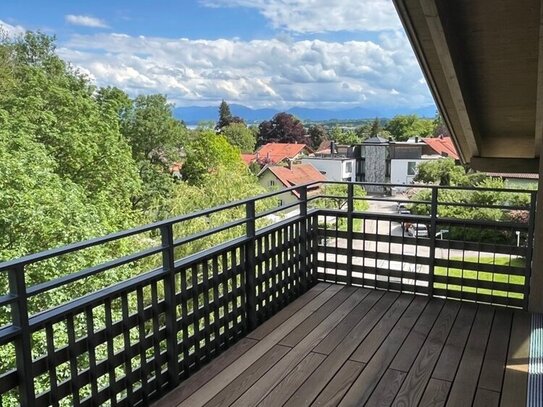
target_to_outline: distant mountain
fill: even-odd
[[[434,117],[436,112],[436,107],[432,105],[418,109],[392,108],[379,108],[371,109],[359,107],[339,110],[295,107],[286,111],[303,120],[317,121],[371,119],[376,117],[383,118],[390,118],[399,114],[417,114],[423,117]],[[190,125],[194,125],[204,121],[218,121],[218,106],[201,107],[195,106],[189,107],[179,107],[174,109],[174,113],[175,117]],[[265,120],[269,120],[281,110],[273,109],[253,109],[242,105],[232,104],[230,106],[233,115],[239,116],[249,123],[260,122]]]

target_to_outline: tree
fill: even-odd
[[[319,124],[310,126],[308,131],[310,147],[316,151],[322,142],[328,140],[328,135],[325,127]]]
[[[237,147],[243,152],[253,152],[255,148],[256,142],[256,135],[252,129],[248,128],[245,124],[241,123],[232,123],[222,129],[221,133],[232,145]]]
[[[378,136],[382,129],[382,127],[379,119],[376,117],[372,123],[371,126],[369,135],[371,136],[369,137],[374,137]]]
[[[339,144],[343,144],[347,145],[359,143],[360,141],[355,131],[351,130],[347,130],[343,129],[337,125],[330,131],[330,138],[334,141]]]
[[[219,107],[219,120],[216,125],[215,129],[220,132],[226,127],[234,123],[246,125],[243,119],[237,116],[233,116],[230,110],[228,103],[223,99]]]
[[[396,141],[406,141],[412,137],[428,137],[432,135],[433,129],[433,124],[432,120],[424,119],[416,115],[400,115],[396,116],[388,122],[385,128],[392,136]]]
[[[223,135],[209,131],[198,132],[195,138],[187,144],[187,153],[186,160],[181,172],[184,180],[192,185],[202,185],[210,174],[214,174],[221,168],[236,172],[241,171],[248,171],[241,158],[239,149],[231,145]]]
[[[439,112],[436,112],[436,115],[433,121],[433,131],[432,135],[435,137],[442,136],[440,135],[446,136],[450,136],[450,133],[443,119],[443,118]]]
[[[468,178],[464,169],[462,166],[457,166],[452,158],[440,158],[442,159],[432,160],[419,164],[417,168],[417,173],[414,179],[415,182],[418,182],[432,184],[437,184],[445,186],[450,185],[464,185],[468,184]]]
[[[123,129],[123,133],[132,147],[133,156],[137,161],[144,160],[150,160],[154,162],[163,162],[165,166],[179,159],[179,149],[186,142],[187,130],[183,123],[173,118],[172,107],[164,95],[156,94],[138,96],[134,101],[133,109],[129,112]]]
[[[294,116],[287,113],[283,112],[275,115],[271,121],[264,121],[259,126],[258,145],[263,145],[271,142],[286,143],[309,143],[306,131],[301,121]]]

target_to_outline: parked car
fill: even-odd
[[[429,235],[427,226],[424,224],[413,224],[409,227],[408,231],[409,235],[415,237],[428,237]]]
[[[399,202],[397,204],[397,212],[400,213],[401,213],[402,210],[408,210],[405,203]]]

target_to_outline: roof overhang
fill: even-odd
[[[450,131],[462,161],[469,164],[475,169],[485,171],[538,172],[543,132],[543,38],[540,0],[393,0],[438,107]]]

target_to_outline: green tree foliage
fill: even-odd
[[[465,169],[461,166],[457,166],[452,158],[441,158],[443,159],[431,160],[421,163],[417,166],[417,173],[414,179],[415,182],[431,184],[437,184],[445,186],[450,185],[469,185],[469,179],[466,174]]]
[[[347,144],[345,145],[355,144],[361,142],[355,131],[348,129],[349,130],[344,129],[339,126],[335,126],[330,133],[330,139],[334,141],[339,144]]]
[[[310,147],[316,151],[322,142],[328,140],[328,134],[325,127],[319,124],[310,126],[308,130]]]
[[[216,174],[220,168],[235,172],[243,171],[247,171],[246,167],[241,158],[240,151],[236,147],[232,146],[224,136],[208,130],[208,131],[197,132],[195,137],[186,145],[187,154],[185,163],[182,170],[183,179],[191,185],[203,185],[206,178],[210,175]]]
[[[271,121],[265,121],[260,124],[257,145],[263,145],[271,142],[286,143],[296,143],[305,144],[309,143],[306,131],[301,121],[294,116],[287,113],[283,112],[275,115]]]
[[[330,196],[330,198],[320,198],[316,200],[315,206],[319,208],[341,210],[345,210],[347,206],[347,198],[348,194],[347,189],[348,189],[347,185],[341,184],[329,184],[321,187],[321,195],[326,196]],[[353,189],[353,197],[355,198],[353,203],[355,211],[366,211],[369,207],[368,202],[357,198],[363,198],[366,196],[366,192],[362,186],[355,185]]]
[[[434,130],[434,126],[432,120],[421,118],[416,115],[398,115],[389,121],[385,127],[385,128],[392,136],[396,141],[406,141],[412,137],[428,137],[432,135]]]
[[[237,116],[233,116],[231,112],[228,103],[225,101],[223,99],[219,107],[219,120],[216,125],[215,129],[220,132],[226,127],[230,126],[232,124],[241,124],[245,125],[243,119]]]
[[[221,133],[232,145],[237,147],[240,151],[245,152],[253,152],[255,148],[256,142],[256,135],[252,129],[248,128],[245,124],[241,123],[232,123],[227,126],[222,128]]]
[[[133,108],[129,111],[123,124],[123,133],[131,145],[134,159],[138,161],[149,160],[167,165],[179,159],[179,150],[186,141],[188,132],[183,123],[175,119],[172,114],[172,106],[162,94],[138,96],[134,101]]]

